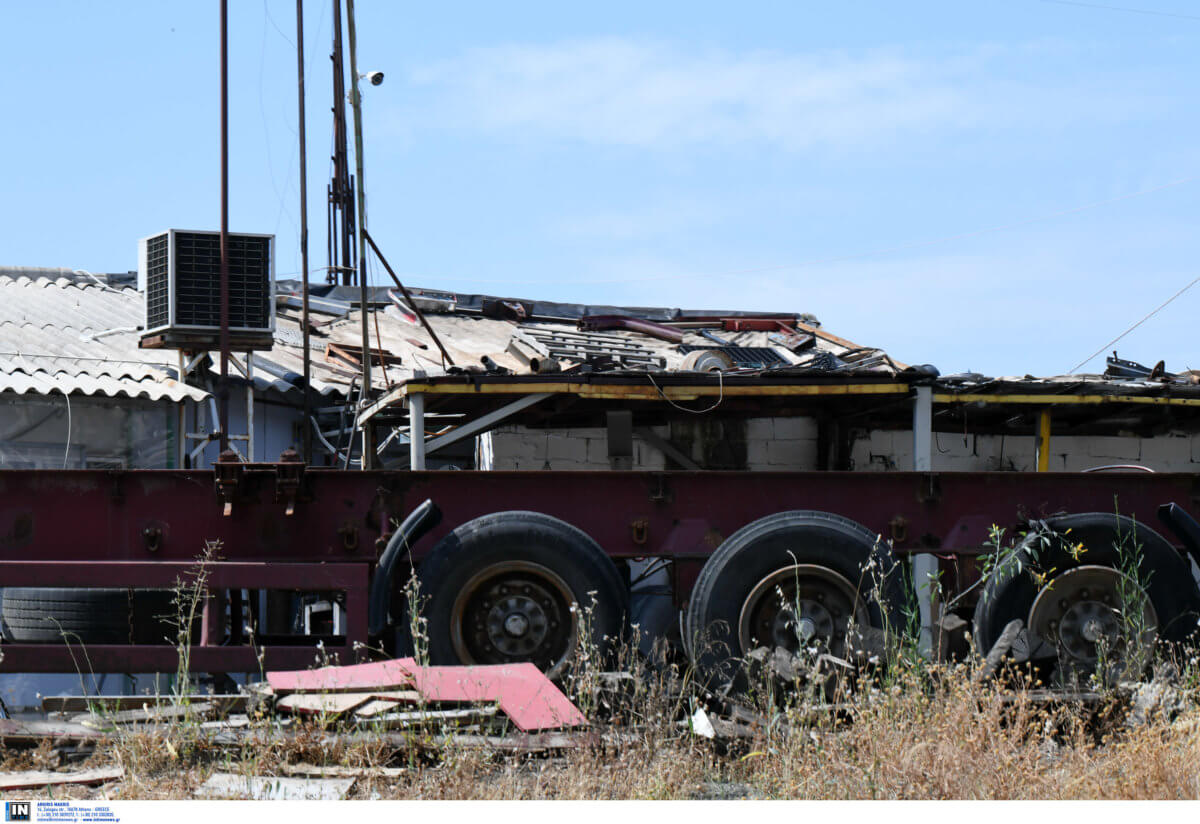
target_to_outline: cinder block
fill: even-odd
[[[766,439],[754,439],[747,442],[747,469],[753,471],[760,471],[775,467],[770,466],[771,441]]]
[[[666,465],[664,456],[658,450],[635,438],[633,462],[635,469],[654,471],[664,470]]]
[[[768,464],[774,468],[785,469],[799,471],[815,469],[817,457],[817,443],[815,439],[798,440],[790,439],[786,440],[778,439],[770,444],[768,456]]]
[[[575,438],[558,434],[553,434],[548,437],[548,458],[553,468],[566,468],[559,465],[572,466],[588,462],[588,445],[585,439]]]
[[[781,417],[773,419],[774,437],[778,439],[813,440],[817,438],[817,421],[810,417]]]
[[[601,464],[608,465],[607,438],[588,438],[585,440],[586,446],[586,453],[587,461],[592,464]]]
[[[1139,463],[1159,471],[1193,471],[1193,455],[1196,439],[1178,435],[1163,435],[1157,437],[1142,439]]]
[[[748,441],[755,440],[770,440],[776,438],[774,423],[771,418],[751,418],[746,421],[746,437]]]
[[[1140,439],[1132,437],[1098,437],[1085,438],[1086,442],[1086,451],[1088,455],[1098,458],[1124,462],[1136,462],[1140,456]],[[1052,438],[1051,443],[1052,452],[1056,448]]]

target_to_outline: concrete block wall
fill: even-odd
[[[610,470],[606,429],[600,427],[546,430],[531,429],[520,426],[506,426],[493,430],[494,469],[499,470]],[[633,446],[633,468],[641,470],[661,470],[666,466],[662,454],[635,436]],[[666,426],[653,430],[662,437],[668,437]]]
[[[803,471],[816,470],[818,465],[817,426],[815,419],[804,417],[788,417],[784,418],[752,418],[747,421],[747,469],[757,471]]]
[[[1051,471],[1078,471],[1112,464],[1139,464],[1161,472],[1200,472],[1200,436],[1176,433],[1149,438],[1109,436],[1080,436],[1056,435],[1051,438],[1049,465]],[[932,462],[934,471],[1035,471],[1037,462],[1035,439],[1031,436],[991,436],[940,432],[934,434]],[[861,432],[853,444],[851,457],[855,471],[909,470],[912,466],[912,432],[902,430]]]
[[[1148,438],[1055,435],[1051,440],[1050,467],[1051,471],[1077,471],[1110,464],[1140,464],[1159,471],[1200,472],[1200,436],[1177,433]],[[609,470],[607,433],[603,427],[540,431],[514,425],[494,430],[495,468],[515,470]],[[813,418],[753,418],[746,420],[746,469],[753,471],[809,471],[818,468],[817,425]],[[1036,467],[1035,439],[1027,435],[999,436],[938,432],[933,437],[933,471],[1034,471]],[[912,436],[909,430],[857,432],[851,451],[852,468],[856,471],[906,471],[912,468]],[[662,470],[667,463],[659,451],[635,435],[633,469]],[[664,425],[653,430],[661,437],[670,439],[670,428]]]

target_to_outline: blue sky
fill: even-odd
[[[393,265],[413,285],[570,301],[812,312],[835,333],[950,372],[1065,373],[1200,275],[1200,94],[1200,4],[1171,0],[1083,3],[1018,0],[785,2],[419,3],[358,0],[359,68],[383,70],[387,81],[364,92],[369,226]],[[3,2],[0,90],[7,114],[0,135],[5,167],[0,264],[124,270],[136,267],[136,239],[161,229],[218,227],[217,2]],[[278,234],[280,277],[299,272],[294,1],[231,1],[231,229]],[[306,0],[311,264],[325,266],[324,192],[330,143],[329,0]],[[1178,369],[1200,368],[1193,318],[1200,312],[1200,284],[1119,342],[1121,356]]]

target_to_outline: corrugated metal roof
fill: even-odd
[[[71,393],[173,400],[208,398],[206,390],[178,382],[178,353],[172,350],[139,349],[139,326],[143,321],[143,296],[133,287],[131,275],[98,276],[61,269],[19,269],[0,267],[0,392],[33,393]],[[458,367],[477,370],[485,357],[515,373],[529,373],[528,351],[521,358],[513,348],[514,332],[581,338],[576,321],[570,317],[513,321],[481,316],[479,296],[446,295],[426,317]],[[372,312],[368,334],[371,347],[388,351],[394,363],[373,369],[373,387],[380,391],[412,378],[416,369],[433,377],[446,371],[432,337],[410,314],[391,304]],[[323,303],[347,310],[339,316],[316,314],[312,318],[319,328],[310,336],[312,389],[331,400],[348,396],[361,368],[325,354],[330,343],[351,353],[362,352],[362,318],[348,301],[329,299]],[[283,300],[277,316],[274,349],[254,354],[253,384],[260,392],[276,392],[299,404],[302,394],[303,351],[299,314]],[[613,329],[596,338],[616,342],[618,351],[638,350],[653,367],[674,371],[683,368],[686,352],[678,345],[635,331]],[[774,349],[783,366],[802,366],[813,353],[846,354],[848,347],[820,338],[808,352],[796,355],[781,346]],[[771,335],[761,331],[720,331],[720,339],[735,347],[771,348]],[[692,347],[712,346],[713,340],[696,329],[678,327],[684,343]],[[545,303],[545,311],[586,313],[589,308]],[[652,317],[685,317],[685,310],[638,310]],[[212,352],[210,373],[216,374],[220,357]],[[289,287],[281,284],[281,296]]]
[[[184,399],[203,400],[208,393],[175,380],[177,353],[139,350],[135,328],[142,320],[142,301],[135,288],[97,284],[89,278],[61,277],[62,270],[46,270],[58,276],[44,277],[39,270],[23,270],[35,276],[8,271],[0,279],[0,391],[21,394],[75,394],[177,401]]]

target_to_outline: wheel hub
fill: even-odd
[[[860,627],[868,624],[868,615],[854,587],[847,579],[830,569],[815,565],[796,565],[772,572],[760,580],[744,601],[739,620],[738,633],[742,653],[760,646],[781,647],[790,651],[813,647],[836,653],[841,651],[851,621]]]
[[[1030,610],[1028,625],[1035,635],[1057,647],[1069,662],[1083,668],[1094,668],[1102,655],[1133,665],[1135,657],[1145,662],[1156,638],[1157,616],[1150,602],[1129,577],[1110,567],[1091,565],[1074,568],[1057,576],[1039,592]],[[1130,592],[1142,603],[1122,603],[1131,599]],[[1140,637],[1126,638],[1131,633]]]
[[[520,661],[530,661],[553,674],[563,665],[575,643],[576,624],[571,609],[573,598],[567,584],[550,569],[529,562],[510,562],[489,567],[468,581],[454,601],[451,618],[451,638],[456,654],[465,663],[493,664]]]

